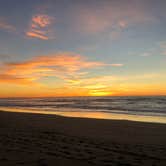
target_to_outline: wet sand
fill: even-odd
[[[24,165],[29,166],[71,166],[88,166],[93,165],[106,166],[131,166],[129,165],[138,166],[166,166],[166,124],[148,123],[117,120],[87,119],[89,118],[72,118],[53,115],[45,115],[26,113],[0,112],[0,166],[7,166]]]

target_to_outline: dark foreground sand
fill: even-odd
[[[128,166],[132,165],[137,166],[152,166],[159,165],[166,166],[166,124],[155,124],[126,121],[108,120],[85,119],[77,118],[68,118],[51,115],[46,115],[18,113],[0,112],[0,166],[13,166],[17,165],[36,166],[85,166],[96,165],[103,166],[107,165],[124,166]]]

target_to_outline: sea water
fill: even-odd
[[[28,111],[36,113],[37,112],[47,114],[54,114],[66,116],[79,117],[93,118],[112,119],[120,119],[142,121],[148,121],[166,123],[166,96],[125,96],[121,97],[62,97],[40,98],[0,98],[0,109],[9,111],[13,110],[17,111],[22,110],[22,112],[29,112]]]

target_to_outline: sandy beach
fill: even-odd
[[[50,166],[54,165],[59,166],[69,166],[67,165],[76,166],[85,166],[96,165],[103,166],[107,165],[114,166],[128,165],[139,166],[166,166],[166,124],[148,123],[117,120],[87,119],[89,118],[72,118],[53,115],[45,115],[26,113],[0,112],[0,165],[3,166],[25,165],[30,166]]]

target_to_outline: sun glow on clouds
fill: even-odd
[[[100,62],[94,61],[90,61],[83,56],[72,53],[58,53],[53,55],[47,56],[38,56],[32,59],[21,62],[13,63],[6,63],[1,67],[0,76],[0,84],[3,85],[4,84],[8,86],[15,87],[19,92],[17,96],[41,96],[42,93],[44,97],[45,96],[99,96],[122,95],[127,95],[140,94],[153,92],[152,89],[156,84],[154,81],[153,86],[149,86],[145,81],[149,82],[154,80],[154,78],[159,78],[163,75],[149,74],[137,76],[114,76],[106,75],[98,76],[94,77],[89,75],[90,70],[101,67],[106,67],[111,65]],[[44,78],[49,78],[47,79],[54,82],[50,83],[44,83]],[[131,81],[135,80],[141,85],[135,84]],[[55,79],[57,78],[61,80],[59,84]],[[116,68],[122,65],[115,65]],[[3,95],[5,96],[5,91],[3,91]],[[15,94],[15,90],[13,93]]]
[[[109,66],[118,67],[123,65],[121,64],[107,64],[102,62],[94,61],[90,61],[84,56],[78,54],[66,52],[67,53],[57,53],[53,55],[45,56],[38,56],[26,61],[20,62],[10,63],[6,63],[1,67],[0,76],[0,83],[5,83],[14,85],[21,85],[29,87],[29,86],[40,87],[42,86],[46,91],[50,93],[50,89],[56,91],[56,95],[65,95],[70,96],[71,94],[78,95],[111,95],[112,93],[108,87],[110,86],[110,81],[115,79],[111,76],[93,77],[89,77],[88,75],[92,68],[94,71],[96,68],[100,68]],[[49,83],[45,83],[43,79],[48,79]],[[60,83],[56,82],[56,79],[60,80]],[[57,84],[53,86],[52,81]],[[77,92],[73,92],[74,88]]]
[[[77,76],[77,77],[81,76],[82,72],[80,72],[80,70],[85,69],[89,69],[99,67],[107,65],[101,62],[89,61],[85,58],[85,57],[71,53],[60,53],[55,55],[47,56],[39,56],[27,61],[15,63],[8,63],[4,64],[0,73],[1,73],[1,80],[8,82],[11,77],[11,80],[15,80],[14,82],[19,84],[23,83],[21,82],[27,80],[27,84],[30,80],[36,81],[44,77],[57,77],[61,79],[67,79],[72,78]]]
[[[26,33],[27,36],[32,38],[36,38],[44,40],[46,40],[50,39],[49,32],[48,28],[49,28],[53,21],[54,20],[53,17],[47,16],[49,15],[42,14],[38,14],[34,16],[33,16],[31,21],[29,29]]]
[[[89,95],[92,96],[108,96],[113,95],[113,93],[108,91],[100,90],[90,90]]]
[[[21,4],[23,10],[12,10],[9,12],[4,8],[2,2],[0,21],[0,32],[2,36],[0,39],[0,80],[1,90],[0,94],[17,96],[18,93],[27,96],[77,96],[86,95],[95,96],[145,94],[166,94],[165,87],[166,82],[164,66],[164,60],[166,53],[166,42],[163,40],[165,20],[165,2],[158,3],[149,1],[123,0],[111,1],[105,0],[101,1],[78,1],[73,4],[66,1],[47,1],[40,3],[27,2],[32,4],[28,6]],[[49,55],[39,56],[35,56],[39,53],[46,54],[58,50],[71,50],[80,52],[81,55],[69,52],[57,53]],[[91,59],[92,58],[101,60],[90,60],[86,58],[89,53]],[[49,39],[55,39],[55,30],[57,35],[56,41]],[[10,62],[16,58],[21,61]],[[21,14],[25,10],[26,15]],[[160,44],[155,47],[155,43]],[[132,52],[133,56],[128,55]],[[32,58],[28,59],[29,54]],[[9,6],[14,7],[10,4],[6,5]],[[110,61],[112,59],[118,62]],[[90,53],[94,53],[93,57]],[[141,63],[141,66],[136,63]]]

